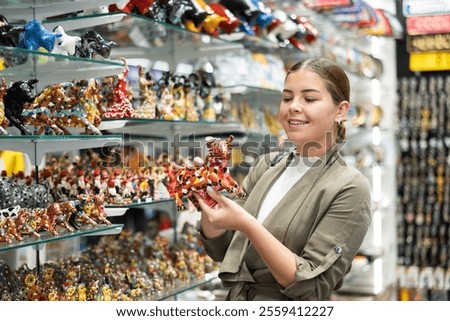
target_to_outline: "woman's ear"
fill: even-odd
[[[346,120],[347,113],[349,109],[350,105],[348,101],[343,101],[338,105],[338,109],[336,114],[335,121],[337,123],[339,123]]]

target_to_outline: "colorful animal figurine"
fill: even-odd
[[[76,43],[74,56],[84,58],[93,59],[98,55],[106,59],[109,58],[111,51],[113,46],[117,46],[116,42],[106,40],[99,34],[95,30],[91,30],[84,33],[81,37],[81,42]]]
[[[137,12],[142,15],[146,15],[147,11],[148,11],[150,6],[154,1],[155,0],[119,0],[114,4],[109,6],[109,11],[112,12],[117,11],[121,11],[129,13]]]
[[[52,51],[52,53],[60,54],[65,55],[71,55],[71,56],[75,55],[76,46],[80,41],[81,43],[81,37],[75,36],[70,36],[65,32],[63,27],[61,26],[57,26],[53,31],[53,32],[61,35],[62,36],[58,38]]]
[[[9,24],[8,20],[2,15],[0,15],[0,45],[4,46],[17,47],[19,42],[19,37],[20,33],[24,32],[26,28],[22,27],[15,27]]]
[[[253,0],[220,0],[218,3],[222,5],[232,12],[241,22],[239,28],[241,31],[253,36],[254,34],[253,27],[255,24],[257,19],[261,12],[257,5],[255,4]]]
[[[9,133],[5,130],[8,126],[7,120],[5,117],[5,111],[3,97],[6,95],[8,87],[7,86],[6,81],[3,77],[1,82],[0,89],[0,135],[6,135]]]
[[[212,205],[213,201],[206,192],[206,189],[209,185],[218,191],[225,190],[241,198],[247,195],[230,175],[227,163],[231,156],[232,148],[232,143],[235,137],[231,135],[225,140],[211,137],[207,137],[207,144],[208,152],[204,161],[200,157],[194,158],[194,164],[190,166],[182,167],[176,170],[175,176],[177,185],[176,183],[170,190],[171,196],[175,198],[178,211],[186,210],[186,206],[183,204],[182,197],[186,196],[199,211],[200,207],[196,199],[193,195],[194,191],[204,196],[208,204]]]
[[[215,12],[215,14],[219,15],[223,18],[219,25],[220,28],[226,32],[224,33],[230,34],[234,32],[241,23],[241,21],[237,18],[236,18],[232,12],[222,5],[218,3],[213,3],[209,4],[210,8]],[[217,34],[213,33],[214,36],[218,36],[218,31]]]
[[[36,79],[30,79],[28,80],[23,80],[14,82],[8,89],[5,96],[3,97],[5,113],[5,116],[11,125],[12,125],[19,129],[22,135],[32,135],[31,131],[25,127],[23,118],[22,114],[25,104],[29,104],[33,102],[35,97],[34,90],[34,85],[39,81]]]
[[[25,24],[24,28],[24,32],[20,33],[18,47],[23,48],[30,50],[36,50],[40,48],[45,48],[48,52],[52,52],[57,38],[62,36],[59,34],[47,31],[36,19],[32,19]]]

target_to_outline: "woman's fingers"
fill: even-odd
[[[198,193],[194,192],[193,193],[193,194],[197,200],[202,210],[203,210],[208,207],[207,206],[204,200],[203,199]]]

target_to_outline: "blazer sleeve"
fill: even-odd
[[[301,255],[295,255],[297,269],[295,282],[287,287],[279,289],[283,294],[295,300],[327,300],[333,291],[341,286],[343,278],[350,270],[351,264],[361,245],[371,222],[371,197],[369,185],[365,177],[358,172],[340,189],[312,233]],[[318,197],[314,202],[321,202]]]

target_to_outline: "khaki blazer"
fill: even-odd
[[[263,223],[264,227],[295,254],[297,267],[296,281],[287,287],[282,287],[271,274],[265,263],[243,233],[230,230],[213,239],[207,239],[201,236],[206,251],[214,260],[221,262],[219,275],[224,286],[230,288],[227,300],[328,300],[332,291],[342,286],[343,278],[350,270],[351,264],[360,247],[371,222],[371,196],[368,181],[358,170],[348,165],[339,153],[340,145],[337,145],[320,158],[291,189],[273,209]],[[275,154],[262,155],[252,167],[242,186],[249,196],[242,202],[244,208],[251,214],[256,216],[263,199],[270,188],[292,159],[292,153],[273,166],[269,165]]]

